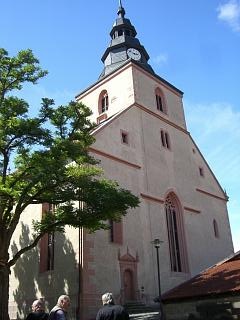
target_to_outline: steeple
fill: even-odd
[[[105,51],[102,57],[102,61],[104,64],[104,69],[99,78],[101,78],[107,75],[122,65],[128,60],[133,60],[146,69],[150,72],[154,74],[152,67],[148,64],[149,56],[147,52],[140,42],[136,37],[137,33],[134,27],[131,23],[130,20],[125,18],[126,13],[121,0],[119,0],[119,5],[117,13],[118,16],[113,25],[112,29],[110,33],[111,39],[110,43],[108,47]]]

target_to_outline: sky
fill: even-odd
[[[240,250],[240,171],[240,65],[239,61],[240,51],[240,0],[181,0],[151,0],[145,1],[121,0],[126,12],[126,18],[129,18],[136,29],[138,38],[150,56],[149,62],[156,73],[184,92],[184,105],[187,127],[218,180],[229,196],[228,209],[235,252]],[[42,68],[48,70],[48,76],[40,81],[37,86],[26,86],[22,92],[23,96],[31,105],[33,110],[38,110],[42,97],[54,98],[57,104],[63,104],[73,99],[81,91],[96,81],[103,68],[101,58],[110,41],[109,33],[117,16],[118,0],[91,1],[69,0],[26,0],[22,1],[10,0],[6,1],[0,0],[0,46],[6,49],[11,57],[20,50],[30,48],[39,60]]]

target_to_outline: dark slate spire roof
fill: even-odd
[[[145,69],[146,69],[153,74],[155,74],[151,66],[148,64],[149,56],[147,52],[140,42],[136,37],[137,33],[134,26],[131,23],[129,19],[125,18],[125,10],[122,4],[121,0],[119,0],[119,7],[117,12],[118,16],[113,25],[112,29],[110,33],[111,39],[110,43],[108,47],[105,51],[102,57],[102,61],[104,64],[104,68],[99,78],[101,78],[107,75],[116,69],[117,69],[127,61],[133,59],[140,65]]]

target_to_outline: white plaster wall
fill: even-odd
[[[17,315],[23,318],[29,311],[33,300],[41,297],[45,298],[47,310],[51,309],[56,303],[58,296],[65,293],[72,297],[72,306],[70,312],[70,319],[75,316],[76,301],[76,297],[78,289],[78,230],[66,226],[66,234],[55,233],[55,248],[54,271],[49,271],[42,273],[39,272],[39,245],[31,250],[23,254],[16,264],[12,267],[12,271],[10,277],[9,304],[10,319],[16,319]],[[30,205],[23,213],[13,236],[13,240],[10,247],[10,254],[12,257],[12,250],[19,249],[28,245],[33,237],[33,233],[32,220],[40,220],[42,216],[42,205]]]
[[[181,94],[176,92],[176,91],[157,78],[152,77],[148,73],[144,72],[138,68],[134,67],[133,70],[134,88],[136,100],[135,101],[141,105],[145,107],[180,126],[183,128],[186,128],[184,113],[182,103],[182,98]],[[158,86],[163,92],[167,107],[167,115],[157,110],[156,105],[155,90]]]
[[[167,290],[185,280],[192,275],[220,260],[233,251],[225,201],[196,192],[196,188],[200,188],[224,198],[223,192],[203,159],[199,153],[193,154],[192,149],[193,144],[188,134],[137,108],[133,107],[96,134],[96,141],[94,147],[107,153],[140,165],[141,169],[132,168],[105,157],[99,157],[106,176],[119,181],[120,185],[130,189],[134,194],[138,195],[142,192],[160,198],[164,198],[168,190],[173,189],[181,201],[182,207],[187,206],[201,211],[201,213],[192,213],[188,211],[183,212],[189,264],[190,270],[189,274],[170,272],[170,266],[166,222],[163,204],[142,200],[140,207],[123,219],[124,223],[124,242],[123,246],[110,243],[107,230],[96,233],[94,252],[96,265],[103,268],[96,267],[96,280],[97,288],[104,291],[113,286],[114,292],[118,293],[120,283],[117,256],[119,247],[122,255],[126,253],[127,246],[134,257],[138,251],[139,257],[138,269],[139,287],[144,286],[146,294],[151,297],[157,294],[157,282],[156,257],[155,250],[150,243],[155,237],[165,241],[161,247],[160,252],[162,287],[163,291]],[[160,128],[168,131],[171,142],[171,150],[167,150],[161,146]],[[129,133],[130,146],[126,146],[121,143],[121,128]],[[218,221],[220,235],[219,239],[215,239],[212,224],[213,217]],[[199,176],[198,163],[204,166],[205,178]],[[104,260],[101,256],[104,251]]]
[[[27,294],[21,293],[19,289],[23,286],[26,287],[28,283],[32,283],[29,280],[34,277],[38,270],[38,255],[35,249],[32,254],[24,254],[18,261],[11,269],[10,279],[9,298],[9,311],[11,319],[16,319],[16,314],[18,310],[17,306],[20,302],[20,310],[25,308],[22,308],[27,299],[32,298],[27,296]],[[32,219],[37,220],[41,218],[42,210],[42,205],[28,206],[21,216],[19,223],[13,235],[9,252],[11,258],[14,254],[22,248],[29,244],[30,239],[32,239],[33,228],[32,225]],[[28,271],[26,274],[23,268],[23,263],[27,262],[29,260]],[[32,295],[34,291],[34,288],[30,288]]]
[[[90,119],[94,122],[96,122],[99,115],[98,106],[99,96],[104,89],[108,92],[109,104],[108,112],[104,112],[110,117],[127,106],[131,105],[134,101],[134,96],[132,74],[132,69],[128,67],[124,69],[109,76],[108,78],[98,82],[83,93],[77,97],[77,101],[81,102],[86,105],[92,110],[93,114]]]
[[[142,110],[136,106],[124,112],[96,134],[96,141],[93,147],[108,154],[140,166],[140,169],[118,162],[113,159],[98,155],[106,177],[118,181],[120,185],[139,196],[143,193],[163,200],[169,190],[173,190],[177,195],[183,208],[188,207],[201,211],[194,213],[183,209],[183,216],[190,273],[183,273],[173,274],[170,270],[170,265],[167,232],[164,206],[161,202],[149,201],[140,197],[141,201],[139,208],[132,210],[123,219],[123,245],[110,244],[108,231],[99,231],[87,237],[95,243],[91,251],[95,259],[88,265],[95,270],[95,274],[91,275],[90,280],[96,287],[96,293],[100,295],[103,291],[113,291],[118,297],[120,288],[120,278],[118,256],[119,249],[121,255],[127,254],[127,249],[132,256],[139,255],[138,270],[138,287],[144,286],[146,296],[150,299],[158,294],[157,282],[156,253],[151,242],[154,238],[159,238],[164,241],[160,249],[161,277],[162,292],[169,289],[230,254],[233,250],[226,206],[224,201],[196,191],[197,187],[224,199],[224,194],[204,159],[185,129],[185,123],[181,97],[165,86],[148,76],[137,68],[127,68],[97,83],[80,96],[79,100],[92,108],[94,122],[98,116],[98,97],[102,90],[107,90],[109,95],[109,104],[108,117],[121,110],[127,108],[135,102],[156,113],[154,91],[156,86],[160,86],[164,92],[168,106],[168,115],[161,115],[163,119]],[[56,235],[55,271],[39,275],[38,251],[28,255],[20,262],[19,272],[25,275],[23,266],[28,264],[29,279],[24,279],[25,286],[29,283],[30,289],[26,294],[19,297],[23,302],[25,298],[30,302],[36,297],[43,296],[48,297],[50,307],[55,303],[55,299],[61,290],[69,290],[75,302],[78,288],[78,270],[77,266],[79,249],[78,240],[78,230],[67,228],[64,236]],[[22,218],[25,224],[30,225],[33,216],[32,211],[37,218],[41,218],[41,206],[27,209]],[[171,145],[171,150],[167,150],[161,146],[160,129],[166,130],[169,134]],[[11,279],[10,300],[13,304],[13,292],[19,288],[18,279],[12,271]],[[129,145],[121,144],[121,129],[129,133]],[[212,224],[214,218],[218,224],[220,237],[215,239]],[[22,230],[17,229],[13,239],[18,245]],[[199,176],[199,166],[204,167],[204,177]],[[164,119],[169,120],[184,130],[180,130]],[[28,280],[34,278],[34,282]]]

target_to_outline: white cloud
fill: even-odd
[[[230,104],[217,102],[208,104],[197,104],[197,105],[186,102],[185,107],[187,110],[186,114],[188,121],[190,127],[193,128],[194,132],[198,135],[198,139],[205,142],[209,141],[209,138],[218,135],[223,136],[223,134],[228,136],[228,140],[227,142],[229,145],[229,140],[233,139],[235,141],[240,139],[240,129],[239,125],[240,121],[240,112],[235,110]],[[221,144],[224,143],[225,139],[221,139]]]
[[[240,112],[234,109],[231,105],[223,103],[214,103],[207,105],[189,105],[187,102],[186,107],[187,111],[186,116],[189,129],[193,137],[196,141],[204,155],[207,155],[207,160],[221,181],[224,181],[224,188],[231,183],[238,183],[240,177],[237,173],[239,172],[240,154],[239,146],[240,142],[240,129],[239,125],[240,121]]]
[[[221,5],[217,8],[218,14],[218,19],[223,21],[227,23],[234,31],[236,31],[240,32],[240,2],[236,0],[231,0],[226,3]]]
[[[163,53],[162,53],[157,56],[153,58],[153,61],[156,65],[161,66],[167,63],[168,59],[168,58],[167,54]]]

